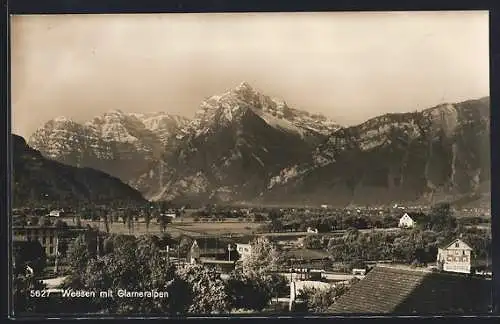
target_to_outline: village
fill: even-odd
[[[70,265],[72,247],[79,237],[85,237],[89,251],[97,255],[103,254],[120,236],[141,237],[156,237],[160,252],[167,265],[183,268],[196,265],[212,271],[224,280],[242,269],[242,265],[267,259],[269,247],[275,250],[279,259],[265,273],[280,277],[281,286],[276,288],[265,308],[269,312],[305,312],[318,310],[317,306],[311,305],[311,295],[335,289],[330,301],[320,307],[321,312],[359,312],[352,300],[352,293],[374,299],[373,304],[384,304],[373,290],[373,285],[388,287],[410,285],[399,288],[409,294],[414,290],[421,290],[428,277],[440,278],[455,289],[442,288],[449,292],[470,283],[471,278],[478,282],[477,289],[486,289],[491,278],[491,239],[488,209],[476,209],[473,217],[470,210],[453,210],[447,205],[430,208],[392,206],[379,208],[365,207],[338,209],[323,205],[316,208],[251,208],[210,206],[198,209],[172,208],[163,210],[135,207],[131,210],[123,209],[111,210],[95,209],[90,213],[82,213],[64,209],[23,209],[14,211],[13,224],[14,249],[23,263],[25,275],[40,279],[53,298],[60,298],[64,290],[64,284],[75,269]],[[402,300],[393,300],[394,308],[406,313],[421,306],[401,304]],[[414,278],[410,283],[398,280],[402,276]],[[45,258],[42,268],[32,265]],[[34,251],[33,244],[39,244],[39,256]]]

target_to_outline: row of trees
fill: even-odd
[[[270,217],[270,223],[261,225],[258,230],[261,232],[275,232],[298,231],[306,231],[308,227],[315,228],[320,232],[325,233],[334,230],[345,230],[351,228],[363,229],[378,228],[384,228],[397,227],[399,218],[392,216],[379,217],[356,215],[339,215],[323,217],[313,217],[301,214],[289,214],[289,215],[278,217]]]
[[[60,310],[63,301],[65,312],[96,312],[126,314],[140,313],[169,315],[226,313],[241,310],[261,311],[267,307],[272,299],[288,295],[289,291],[287,279],[273,272],[281,268],[285,261],[279,248],[266,238],[259,238],[252,243],[252,254],[246,258],[224,279],[214,270],[198,265],[179,266],[170,262],[162,253],[166,245],[190,246],[190,241],[186,236],[175,243],[167,234],[160,237],[145,235],[138,238],[130,235],[109,235],[99,241],[97,232],[90,231],[85,235],[79,236],[70,246],[66,256],[66,260],[71,269],[71,274],[64,284],[65,289],[101,291],[124,289],[131,291],[144,291],[155,290],[168,292],[168,298],[120,298],[68,299],[47,304],[51,300],[30,299],[28,291],[37,287],[41,287],[41,283],[33,278],[23,275],[22,267],[18,267],[17,274],[15,296],[17,310],[45,312],[51,309]],[[344,290],[338,287],[327,291],[305,291],[302,298],[306,300],[311,311],[320,311],[329,305],[335,296],[340,295]],[[16,265],[24,264],[25,260],[18,259]]]
[[[339,230],[346,230],[352,228],[360,229],[383,228],[388,228],[397,227],[400,219],[401,215],[397,216],[389,214],[382,216],[365,215],[356,213],[348,214],[337,214],[328,216],[318,215],[310,215],[303,213],[290,213],[286,214],[276,211],[271,211],[269,214],[270,223],[262,225],[258,231],[265,232],[304,231],[309,227],[318,229],[318,232],[323,233]],[[441,203],[432,207],[429,213],[417,213],[417,226],[422,229],[435,231],[452,230],[459,224],[453,214],[450,204],[446,203]]]
[[[487,259],[491,249],[491,239],[486,231],[472,228],[468,229],[458,227],[451,231],[447,230],[439,232],[417,228],[398,232],[372,232],[362,233],[355,229],[351,229],[343,235],[338,237],[324,236],[309,236],[303,241],[306,247],[312,249],[325,249],[330,253],[334,261],[345,262],[351,262],[355,260],[369,261],[384,260],[390,260],[409,264],[414,263],[423,264],[435,262],[438,248],[456,238],[460,237],[474,249],[475,257],[481,259]]]
[[[169,298],[149,299],[120,298],[108,299],[99,298],[92,301],[92,305],[80,305],[82,312],[91,309],[111,313],[185,314],[189,313],[198,314],[225,313],[235,309],[250,309],[259,311],[267,306],[271,298],[287,291],[285,278],[275,275],[269,274],[269,270],[278,268],[279,253],[272,243],[265,239],[259,239],[254,245],[257,252],[261,257],[251,258],[243,262],[241,266],[231,273],[227,280],[223,280],[215,271],[199,265],[176,266],[161,254],[162,240],[154,236],[142,236],[138,238],[132,236],[119,235],[106,238],[102,251],[98,252],[91,239],[81,235],[72,245],[68,253],[68,260],[73,274],[66,284],[66,288],[102,291],[124,289],[131,291],[157,290],[169,292]]]

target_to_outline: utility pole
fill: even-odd
[[[229,254],[228,257],[228,261],[231,261],[231,254],[232,248],[230,242],[228,245],[228,250]]]
[[[96,236],[96,249],[97,255],[98,257],[100,252],[99,243],[99,231],[97,231]]]
[[[59,250],[58,252],[59,241],[58,236],[56,236],[56,240],[55,255],[55,262],[54,273],[57,273],[58,271],[58,258]]]

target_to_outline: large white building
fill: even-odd
[[[408,213],[406,213],[400,218],[399,222],[399,225],[397,225],[401,228],[413,228],[415,225],[415,221],[410,217]]]
[[[455,239],[453,242],[438,249],[437,261],[437,265],[439,269],[450,272],[467,273],[471,273],[471,264],[472,248],[460,239]]]

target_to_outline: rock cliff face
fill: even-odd
[[[211,202],[245,202],[290,204],[317,203],[343,206],[349,204],[383,204],[407,201],[429,203],[445,200],[481,198],[483,194],[489,192],[490,175],[489,98],[440,105],[418,112],[382,115],[355,126],[343,128],[321,115],[315,115],[290,107],[282,100],[270,98],[244,82],[233,89],[206,99],[192,120],[161,114],[126,114],[119,111],[109,112],[83,125],[61,118],[50,121],[32,136],[30,143],[47,157],[72,165],[90,166],[118,177],[143,193],[146,198],[153,200],[171,200],[200,203]]]
[[[389,114],[372,119],[360,125],[339,130],[335,132],[322,144],[317,147],[311,161],[289,168],[272,179],[268,186],[270,190],[266,197],[267,201],[300,200],[311,202],[327,202],[341,205],[352,204],[381,204],[404,201],[415,201],[430,202],[459,199],[465,196],[478,197],[489,192],[490,174],[490,138],[489,97],[455,104],[442,105],[420,112],[400,114]]]
[[[126,182],[134,179],[148,169],[150,163],[160,156],[169,140],[187,120],[183,117],[173,116],[164,113],[136,114],[124,113],[118,110],[114,110],[83,124],[77,123],[64,117],[60,117],[49,121],[29,138],[29,145],[38,150],[46,157],[69,165],[91,167],[105,172],[117,177]]]
[[[22,137],[13,134],[12,140],[13,150],[13,174],[12,185],[13,195],[12,199],[14,207],[32,205],[61,204],[65,206],[73,206],[83,203],[91,202],[97,204],[144,203],[145,200],[140,193],[119,180],[104,173],[90,168],[77,168],[44,158],[40,152],[30,148]]]
[[[224,201],[247,200],[264,194],[271,175],[287,167],[292,163],[298,163],[308,158],[314,147],[326,139],[329,133],[339,128],[336,124],[319,115],[311,115],[305,112],[291,108],[284,102],[261,94],[246,83],[243,83],[221,95],[210,97],[202,103],[194,119],[178,132],[176,140],[151,170],[140,177],[134,185],[153,200],[163,200]]]

